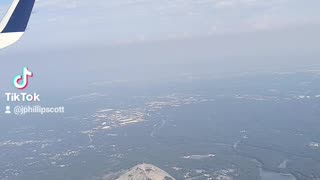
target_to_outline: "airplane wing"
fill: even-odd
[[[27,27],[35,1],[36,0],[14,0],[8,11],[0,23],[0,49],[4,48],[16,42],[21,38],[25,31]]]

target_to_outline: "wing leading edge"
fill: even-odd
[[[35,1],[36,0],[14,0],[12,4],[4,17],[0,23],[0,49],[7,47],[16,42],[21,38],[25,31],[27,27],[32,11]]]

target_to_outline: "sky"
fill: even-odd
[[[92,1],[84,0],[38,0],[27,31],[22,40],[10,47],[0,52],[0,67],[8,67],[0,71],[0,83],[9,81],[11,75],[17,72],[24,66],[28,66],[41,75],[40,85],[48,87],[52,84],[63,85],[71,81],[84,81],[88,83],[97,80],[123,80],[137,76],[150,79],[177,73],[195,73],[211,71],[219,71],[230,72],[232,68],[244,71],[261,67],[286,65],[304,64],[310,59],[310,65],[319,58],[320,47],[318,46],[320,25],[320,0],[314,0],[303,1],[299,0],[96,0]],[[0,0],[0,13],[4,13],[12,1],[6,0]],[[52,71],[57,71],[63,80],[52,75]]]
[[[320,1],[316,0],[310,0],[306,1],[298,0],[156,0],[95,0],[94,2],[85,0],[38,0],[35,8],[31,23],[32,35],[37,34],[45,34],[54,29],[54,33],[50,33],[51,43],[60,43],[63,39],[65,44],[76,41],[95,43],[116,44],[142,42],[155,40],[188,38],[196,36],[205,36],[219,34],[224,34],[237,33],[276,29],[290,27],[301,26],[320,23],[320,13],[317,8],[320,7]],[[1,3],[2,6],[8,6],[10,0],[6,0]],[[39,37],[40,41],[45,38]]]

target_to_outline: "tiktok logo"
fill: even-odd
[[[14,78],[13,83],[16,88],[20,90],[22,90],[26,88],[27,88],[29,81],[29,77],[33,77],[33,73],[31,71],[30,72],[26,66],[25,68],[24,66],[22,75],[18,75]]]

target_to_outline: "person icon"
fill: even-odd
[[[6,109],[5,114],[11,114],[11,110],[10,106],[6,106]]]

